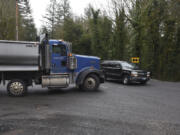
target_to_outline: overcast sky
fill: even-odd
[[[30,2],[32,10],[33,15],[35,22],[37,28],[40,28],[42,24],[42,17],[45,13],[48,3],[49,5],[50,0],[30,0]],[[74,14],[75,13],[77,15],[82,15],[84,12],[84,8],[86,8],[90,2],[95,8],[102,8],[102,6],[104,7],[107,0],[69,0],[70,2],[71,7]]]

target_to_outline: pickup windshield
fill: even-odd
[[[140,68],[136,65],[137,64],[126,62],[122,62],[121,64],[123,68],[136,70]]]

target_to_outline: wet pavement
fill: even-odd
[[[180,135],[180,83],[163,82],[155,80],[151,80],[147,85],[137,85],[137,84],[125,86],[118,82],[113,81],[109,81],[102,85],[97,92],[83,92],[75,88],[71,87],[67,89],[60,89],[54,90],[42,89],[39,85],[29,89],[28,96],[19,98],[8,97],[5,87],[0,87],[0,135]]]

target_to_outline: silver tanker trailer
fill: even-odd
[[[38,71],[39,69],[39,43],[33,42],[24,42],[6,41],[0,41],[0,72],[11,71]]]
[[[37,84],[41,84],[43,75],[48,75],[50,70],[50,53],[49,48],[48,41],[45,36],[44,36],[41,42],[36,42],[16,41],[12,41],[0,40],[0,84],[2,83],[5,85],[8,80],[7,90],[9,95],[12,96],[21,96],[25,95],[27,91],[27,87],[32,85],[33,81]]]

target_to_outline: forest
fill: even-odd
[[[18,19],[19,33],[19,40],[30,41],[35,41],[37,36],[43,33],[48,33],[51,39],[62,39],[73,43],[73,52],[78,54],[93,55],[100,57],[103,60],[123,60],[130,61],[132,57],[140,57],[140,62],[139,66],[144,69],[152,72],[153,78],[170,81],[180,81],[180,6],[180,0],[108,0],[108,6],[98,9],[89,4],[84,11],[84,15],[80,16],[75,15],[72,11],[69,0],[51,0],[43,17],[43,24],[40,30],[36,28],[32,14],[31,6],[29,0],[18,0],[19,15]],[[16,6],[15,0],[0,0],[0,40],[16,40],[16,10],[15,6]]]

